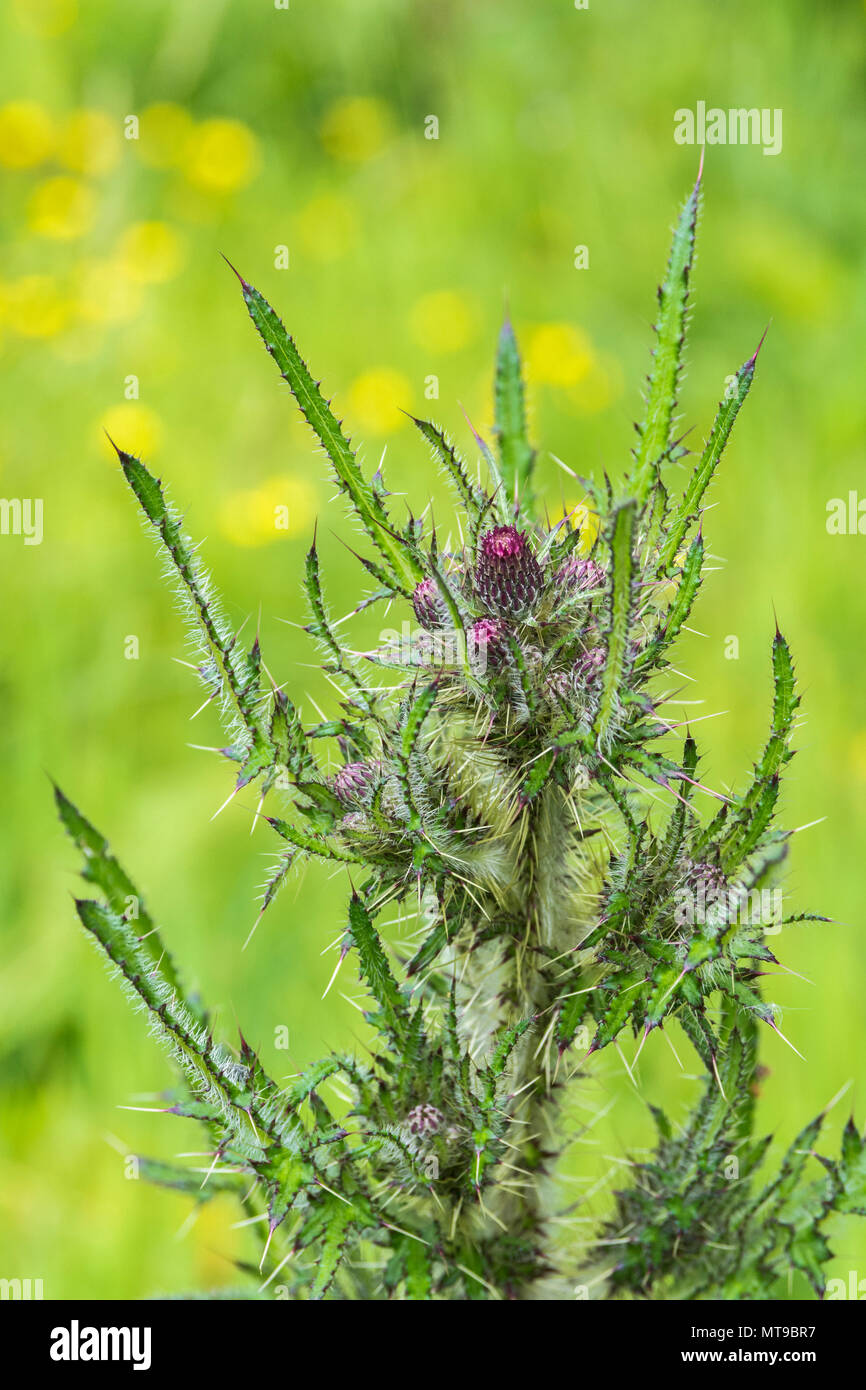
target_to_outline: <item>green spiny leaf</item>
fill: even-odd
[[[527,511],[531,505],[531,484],[534,456],[528,436],[521,361],[517,342],[510,319],[506,317],[499,336],[494,383],[495,427],[498,444],[501,475],[509,502],[519,498],[522,508]]]
[[[92,901],[76,901],[76,907],[82,924],[94,937],[123,977],[129,993],[147,1009],[153,1031],[177,1063],[198,1095],[207,1103],[217,1108],[233,1139],[244,1152],[255,1156],[263,1152],[268,1137],[257,1124],[251,1108],[241,1100],[237,1067],[228,1054],[214,1044],[207,1030],[201,1026],[172,983],[143,952],[128,923],[100,903]]]
[[[363,477],[354,452],[339,423],[300,355],[294,341],[272,308],[256,289],[240,279],[243,296],[253,323],[291,390],[302,413],[323,446],[331,462],[339,487],[349,498],[365,530],[382,555],[394,577],[396,587],[406,592],[423,576],[423,569],[409,550],[394,537],[388,517],[377,492]]]
[[[434,456],[443,467],[446,474],[452,483],[469,516],[479,520],[486,510],[488,500],[483,492],[470,478],[467,466],[457,453],[453,445],[442,430],[432,422],[419,419],[413,416],[412,420],[432,448]]]
[[[422,808],[418,805],[417,793],[412,773],[413,763],[422,727],[435,702],[439,684],[435,680],[426,686],[408,708],[402,730],[397,758],[401,785],[405,798],[412,810],[412,823],[414,828],[420,827],[423,819]]]
[[[774,638],[772,655],[774,678],[773,722],[770,737],[756,769],[755,781],[745,799],[745,805],[752,806],[757,800],[763,785],[779,774],[784,764],[791,756],[788,746],[793,729],[794,719],[799,703],[796,688],[793,663],[788,645],[781,633],[777,631]]]
[[[347,863],[364,863],[363,859],[339,845],[316,834],[311,834],[276,817],[266,817],[269,823],[283,839],[287,840],[299,849],[321,857]]]
[[[359,897],[353,893],[349,907],[349,923],[347,940],[358,950],[362,976],[381,1008],[384,1020],[396,1035],[401,1036],[406,1032],[409,1022],[406,1005],[389,966],[380,938],[369,912]]]
[[[660,656],[675,640],[689,616],[701,583],[704,546],[702,536],[699,532],[692,543],[684,562],[676,593],[657,633],[647,647],[639,656],[635,664],[637,670],[643,670],[657,663]]]
[[[661,573],[671,573],[677,554],[689,527],[698,515],[702,498],[712,479],[737,416],[753,381],[757,357],[757,352],[740,367],[730,382],[720,405],[709,437],[669,530],[659,560],[658,568]]]
[[[316,1271],[311,1290],[311,1299],[316,1300],[323,1298],[333,1281],[344,1254],[350,1228],[357,1218],[352,1205],[344,1200],[328,1198],[330,1209],[324,1236],[320,1246],[316,1263]]]
[[[635,599],[635,565],[634,542],[638,508],[634,501],[628,501],[614,510],[609,539],[611,560],[606,601],[607,631],[607,653],[602,679],[602,687],[598,710],[593,725],[593,732],[599,746],[604,747],[609,741],[617,710],[629,653],[629,642]]]
[[[193,547],[183,532],[180,518],[166,501],[161,485],[138,459],[114,446],[124,473],[145,514],[159,535],[174,569],[190,617],[200,635],[206,658],[202,674],[206,684],[213,685],[212,694],[221,693],[239,723],[244,750],[260,770],[269,762],[270,746],[259,707],[258,675],[220,617],[209,577],[203,570]]]
[[[671,434],[676,406],[686,328],[688,302],[700,189],[700,175],[680,214],[674,233],[666,274],[658,292],[659,308],[655,329],[657,340],[648,381],[644,419],[638,430],[639,438],[634,454],[633,483],[634,495],[642,506],[652,489],[659,465],[671,446]]]
[[[81,876],[101,890],[109,908],[125,921],[130,922],[130,932],[135,932],[141,957],[158,966],[167,983],[176,990],[181,991],[180,979],[171,956],[161,940],[156,926],[135,886],[111,852],[106,838],[90,824],[55,784],[55,801],[62,825],[85,858]],[[205,1014],[197,1001],[187,1000],[188,1006],[201,1023],[205,1021]]]

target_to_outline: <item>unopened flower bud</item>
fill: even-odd
[[[585,689],[596,684],[600,678],[606,662],[606,649],[600,645],[589,649],[575,662],[572,671],[572,679],[578,690]]]
[[[429,1103],[419,1105],[413,1108],[406,1117],[405,1123],[411,1134],[418,1137],[426,1137],[432,1134],[438,1133],[442,1126],[444,1119],[442,1112]]]
[[[426,577],[415,588],[412,599],[415,615],[422,627],[429,631],[439,629],[446,625],[447,609],[435,580],[431,577]]]
[[[346,764],[338,770],[332,781],[333,790],[343,804],[350,807],[360,804],[365,805],[370,803],[376,786],[381,778],[382,764],[377,761],[360,761]]]
[[[470,627],[467,632],[467,639],[470,663],[476,671],[482,672],[489,667],[495,667],[501,664],[505,651],[505,628],[499,620],[492,618],[482,618]]]
[[[572,593],[595,590],[603,586],[605,578],[605,573],[601,566],[591,559],[571,554],[555,572],[553,583],[556,588]]]

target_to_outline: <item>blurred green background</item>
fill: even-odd
[[[53,817],[49,773],[110,837],[230,1038],[239,1022],[277,1076],[358,1035],[359,1014],[336,990],[320,1002],[332,963],[321,955],[343,925],[344,883],[313,867],[283,893],[242,955],[273,843],[266,826],[250,837],[252,797],[210,820],[230,786],[223,763],[186,745],[220,742],[210,711],[189,724],[200,690],[183,666],[184,633],[102,428],[168,478],[238,623],[260,611],[265,662],[311,718],[334,705],[304,635],[279,619],[301,620],[299,574],[316,515],[334,613],[356,602],[364,580],[339,539],[354,540],[305,427],[256,341],[222,251],[277,305],[375,467],[384,449],[388,485],[420,502],[432,484],[443,528],[449,511],[426,452],[397,407],[432,413],[467,445],[460,403],[483,429],[491,424],[490,362],[506,293],[528,362],[533,427],[550,502],[559,504],[563,480],[547,450],[581,471],[623,472],[647,360],[654,295],[676,206],[694,179],[699,151],[673,142],[674,110],[696,104],[783,109],[784,148],[773,158],[754,146],[710,147],[683,421],[705,432],[724,384],[772,321],[753,391],[724,464],[705,529],[718,562],[680,659],[698,681],[686,694],[727,715],[701,726],[709,781],[722,788],[741,780],[768,727],[773,606],[796,654],[807,714],[784,800],[788,826],[826,819],[796,839],[786,888],[792,910],[823,910],[836,924],[791,929],[781,952],[794,972],[765,982],[804,1061],[766,1031],[762,1123],[782,1145],[853,1077],[854,1085],[827,1121],[833,1146],[850,1106],[866,1121],[866,938],[861,900],[866,803],[866,538],[827,534],[826,502],[866,486],[862,365],[866,339],[863,2],[608,0],[578,11],[569,0],[293,0],[286,10],[266,0],[7,0],[0,19],[0,200],[4,247],[0,277],[0,494],[44,499],[44,543],[0,536],[3,616],[0,698],[2,969],[0,1029],[0,1276],[43,1278],[47,1297],[130,1297],[233,1282],[232,1259],[252,1249],[219,1201],[190,1223],[188,1200],[124,1177],[126,1152],[183,1153],[202,1147],[193,1126],[118,1106],[150,1104],[171,1073],[74,925],[75,860]],[[593,1181],[589,1210],[603,1214],[622,1157],[650,1137],[642,1093],[680,1115],[697,1090],[657,1033],[642,1052],[637,1092],[614,1052],[596,1058],[587,1100],[602,1117],[581,1152]],[[866,1270],[866,1233],[853,1222],[836,1226],[834,1275]],[[274,507],[289,507],[289,532],[274,530]],[[279,1026],[290,1028],[290,1052],[274,1047]],[[575,246],[589,247],[589,268],[574,268]]]

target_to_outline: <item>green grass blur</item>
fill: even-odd
[[[44,543],[0,536],[0,766],[2,770],[0,1049],[0,1276],[44,1278],[46,1297],[135,1297],[233,1282],[232,1258],[252,1252],[232,1208],[216,1203],[189,1229],[187,1200],[124,1177],[126,1152],[169,1155],[202,1147],[192,1125],[131,1110],[170,1082],[170,1069],[74,925],[75,860],[54,819],[48,774],[105,830],[230,1039],[238,1022],[277,1076],[358,1035],[359,1014],[336,990],[320,1002],[332,966],[322,953],[342,926],[344,883],[312,867],[281,896],[242,955],[273,841],[262,827],[250,839],[251,797],[210,819],[230,788],[224,764],[187,744],[220,742],[210,711],[188,722],[199,701],[179,620],[102,431],[143,456],[170,484],[238,623],[259,620],[266,663],[312,717],[334,700],[303,634],[280,620],[301,621],[300,571],[316,515],[333,612],[349,610],[364,579],[340,540],[355,540],[304,425],[255,340],[221,251],[276,304],[375,468],[384,449],[387,483],[419,504],[432,486],[443,531],[450,511],[424,448],[396,407],[429,411],[466,444],[461,408],[489,428],[491,358],[506,293],[529,364],[533,428],[552,505],[567,482],[551,452],[581,473],[624,470],[648,356],[653,299],[676,206],[695,176],[699,151],[673,142],[674,110],[696,104],[783,109],[784,146],[776,158],[753,146],[709,147],[683,423],[705,431],[725,382],[772,322],[752,392],[722,469],[705,530],[718,563],[680,653],[691,716],[728,712],[699,727],[711,785],[741,781],[768,727],[773,609],[796,654],[806,717],[783,803],[788,826],[827,819],[796,838],[786,889],[793,910],[823,910],[836,923],[791,929],[781,955],[794,972],[764,982],[805,1062],[767,1031],[761,1120],[783,1145],[852,1078],[855,1083],[827,1121],[832,1146],[852,1105],[866,1123],[866,939],[862,896],[866,806],[866,538],[827,534],[826,502],[865,487],[862,364],[866,343],[865,27],[863,2],[614,0],[578,11],[568,0],[291,0],[290,9],[231,0],[155,0],[133,5],[77,0],[8,0],[0,16],[0,220],[0,494],[44,499]],[[603,1213],[619,1159],[650,1139],[644,1096],[681,1115],[697,1089],[656,1033],[642,1053],[636,1089],[613,1049],[595,1059],[583,1122],[605,1110],[577,1152],[599,1183],[589,1210]],[[866,1273],[866,1230],[852,1221],[836,1226],[833,1274]],[[289,506],[288,532],[273,527],[277,505]],[[278,1026],[290,1028],[290,1052],[274,1047]],[[589,247],[589,268],[574,268],[575,246]]]

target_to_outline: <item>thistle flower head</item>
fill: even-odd
[[[332,784],[333,790],[341,802],[348,807],[369,804],[374,790],[381,777],[382,763],[377,761],[359,761],[347,763],[335,774]]]
[[[688,859],[683,886],[689,919],[703,924],[710,918],[728,920],[729,879],[718,863]],[[732,900],[736,903],[736,892]]]
[[[719,865],[709,862],[688,860],[685,878],[685,884],[688,890],[704,900],[712,900],[724,894],[728,886],[728,879]]]
[[[506,525],[492,528],[481,537],[480,546],[481,554],[487,559],[509,560],[523,556],[527,550],[526,532],[519,532],[514,526]]]
[[[536,607],[543,588],[543,570],[530,547],[525,533],[510,525],[495,527],[483,534],[480,540],[474,578],[476,591],[482,603],[493,613],[508,617],[520,618],[530,615]]]
[[[690,860],[687,865],[686,876],[687,882],[691,885],[701,884],[721,888],[727,885],[727,878],[719,865],[708,861],[700,861]]]
[[[425,630],[432,631],[444,627],[446,622],[446,607],[434,578],[426,577],[417,584],[412,596],[413,608],[418,621]]]
[[[501,663],[505,652],[505,625],[496,618],[482,618],[472,625],[467,632],[467,638],[470,660],[476,667],[483,670],[488,666],[496,666]]]
[[[578,690],[594,685],[600,677],[606,662],[606,649],[602,646],[595,646],[586,651],[574,664],[571,674],[573,683]]]
[[[411,1134],[417,1137],[425,1137],[439,1132],[444,1122],[444,1117],[441,1111],[431,1104],[425,1103],[414,1107],[406,1117],[405,1124]]]
[[[601,566],[591,559],[571,554],[556,571],[554,577],[554,586],[571,592],[595,590],[604,586],[605,573]]]

